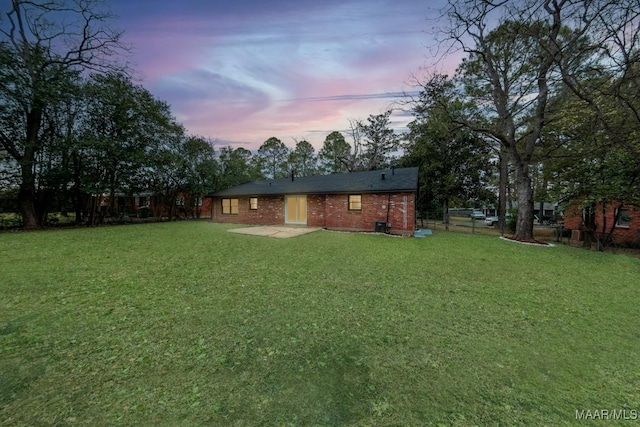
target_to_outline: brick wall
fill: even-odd
[[[397,193],[392,194],[362,194],[362,211],[348,211],[348,195],[327,195],[325,201],[325,227],[331,229],[361,231],[373,231],[377,221],[387,222],[387,207],[389,210],[388,221],[391,225],[391,232],[395,234],[402,234],[411,235],[415,227],[415,197],[413,193]]]
[[[327,212],[326,207],[326,195],[307,195],[307,225],[311,227],[318,227],[327,228],[325,217]]]
[[[613,238],[618,243],[640,243],[640,209],[625,204],[624,208],[629,209],[630,219],[629,227],[623,227],[615,226],[613,232]],[[618,205],[617,203],[609,203],[605,210],[607,212],[603,214],[602,205],[596,206],[596,222],[597,232],[604,232],[608,233],[615,221],[615,211]],[[582,215],[582,208],[576,204],[565,209],[564,214],[564,227],[568,229],[577,230],[585,230]],[[606,217],[606,230],[603,230],[605,222]]]
[[[212,198],[213,213],[212,218],[213,222],[257,225],[284,225],[284,196],[262,196],[258,198],[258,210],[250,210],[250,197],[239,197],[238,214],[222,214],[222,198]]]
[[[348,194],[312,195],[307,195],[307,225],[337,230],[354,231],[374,231],[375,221],[388,221],[391,225],[391,233],[407,235],[412,235],[415,225],[415,193],[395,193],[393,194],[362,194],[362,209],[358,211],[348,211]],[[213,213],[212,218],[214,222],[262,225],[285,225],[284,208],[284,196],[259,196],[258,201],[258,210],[249,210],[249,197],[239,197],[238,215],[222,215],[221,198],[213,198]]]

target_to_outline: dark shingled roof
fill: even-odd
[[[248,182],[223,190],[208,194],[209,197],[250,196],[271,195],[302,194],[360,193],[399,192],[403,191],[414,192],[418,190],[418,167],[411,168],[400,168],[361,172],[303,177],[287,178]]]

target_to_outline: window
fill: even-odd
[[[616,210],[616,215],[617,219],[616,223],[616,227],[624,227],[628,228],[630,225],[630,213],[628,208],[620,208],[618,213],[618,210]]]
[[[251,197],[250,200],[250,210],[257,210],[258,208],[258,198],[256,197]]]
[[[225,214],[238,214],[238,199],[222,199],[222,213]]]
[[[348,198],[348,209],[351,210],[358,211],[362,210],[362,196],[360,195],[349,195]]]
[[[183,206],[185,205],[185,201],[184,197],[177,197],[176,200],[176,205],[179,206]]]
[[[202,206],[203,203],[202,198],[198,197],[196,197],[194,202],[195,206],[199,206],[198,207]]]

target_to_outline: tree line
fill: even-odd
[[[396,134],[391,127],[390,116],[393,111],[389,110],[381,114],[369,116],[366,120],[350,119],[350,130],[345,132],[348,136],[339,131],[334,131],[328,134],[324,141],[322,148],[316,153],[314,147],[305,140],[295,141],[295,146],[292,150],[276,137],[271,137],[262,144],[258,150],[256,159],[260,164],[260,169],[264,177],[271,178],[281,178],[293,173],[299,176],[340,173],[368,170],[375,170],[388,167],[397,164],[399,160],[402,135]]]

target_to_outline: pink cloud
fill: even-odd
[[[326,135],[335,130],[342,131],[349,127],[349,119],[365,119],[370,114],[379,114],[389,108],[393,100],[389,99],[369,97],[372,83],[377,87],[402,87],[401,79],[396,75],[387,75],[378,79],[348,78],[337,79],[333,78],[308,80],[304,72],[291,72],[286,74],[291,98],[276,100],[272,99],[259,103],[253,99],[232,100],[230,96],[219,99],[202,97],[193,98],[180,107],[184,117],[183,122],[190,132],[207,135],[224,140],[248,141],[246,148],[256,149],[268,138],[275,135],[288,145],[293,145],[293,138],[309,140],[318,150],[321,146]]]

